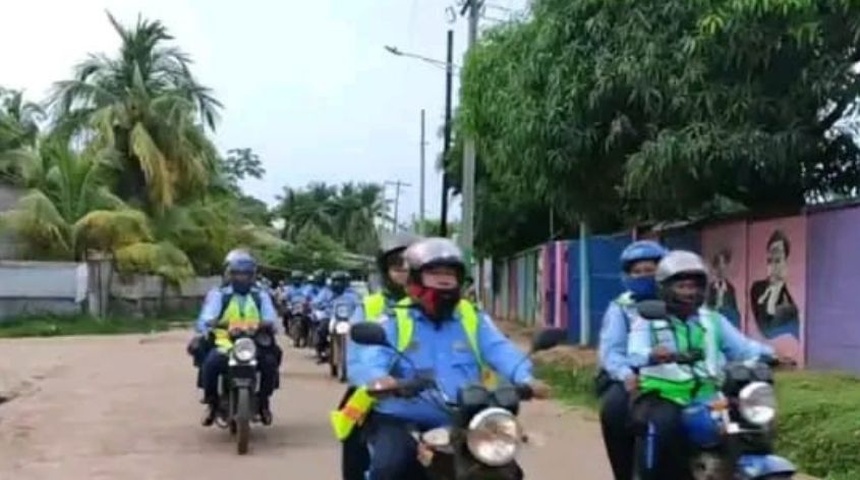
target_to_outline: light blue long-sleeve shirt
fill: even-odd
[[[217,287],[210,290],[205,297],[196,325],[197,332],[204,333],[209,330],[209,324],[220,317],[223,304],[223,295],[235,295],[240,307],[243,311],[248,301],[254,302],[251,294],[245,295],[234,294],[231,286]],[[255,287],[252,291],[259,295],[261,304],[260,308],[261,322],[274,328],[277,323],[278,316],[271,297],[268,293]]]
[[[402,360],[392,348],[360,345],[356,350],[358,360],[353,368],[348,371],[351,385],[366,385],[379,378],[390,375],[400,379],[414,379],[417,371],[432,373],[445,396],[453,402],[460,388],[481,382],[481,368],[458,315],[438,326],[430,321],[417,308],[410,308],[409,313],[414,323],[412,345],[403,354],[409,361]],[[480,311],[477,335],[478,349],[483,361],[503,378],[515,384],[523,384],[533,381],[532,364],[521,350],[498,330],[492,320],[484,313]],[[428,391],[413,399],[385,399],[376,404],[375,411],[414,422],[425,428],[433,428],[445,425],[450,421],[448,414],[441,410],[432,400],[434,393]],[[398,337],[397,321],[389,315],[385,315],[380,324],[385,330],[390,344],[396,346]]]
[[[289,285],[284,288],[283,293],[283,297],[288,304],[303,302],[307,300],[306,287],[303,285],[295,286],[297,285]]]
[[[706,309],[700,309],[698,314],[687,319],[687,322],[697,322],[700,315],[708,315],[719,321],[720,346],[721,352],[725,357],[719,360],[727,360],[731,361],[756,359],[763,356],[774,356],[774,348],[746,337],[722,315]],[[640,367],[647,365],[651,356],[653,345],[653,337],[649,321],[640,317],[633,322],[629,336],[628,349],[628,359],[631,366]],[[677,352],[675,345],[666,345],[660,344],[671,352]]]
[[[360,357],[357,352],[362,347],[348,338],[346,348],[346,354],[347,372],[351,371],[356,368],[359,368]],[[362,298],[362,303],[354,311],[350,319],[350,324],[352,325],[374,319],[367,319]],[[383,315],[388,315],[399,300],[385,294],[385,309]]]
[[[326,286],[319,289],[316,293],[311,301],[311,304],[314,309],[326,311],[328,314],[328,307],[330,307],[331,302],[334,297],[334,292],[330,288]]]
[[[622,381],[635,374],[629,364],[627,353],[630,324],[633,316],[629,308],[618,304],[618,300],[613,300],[609,305],[604,315],[599,343],[599,358],[601,366],[613,380]]]
[[[307,301],[312,302],[320,290],[321,288],[314,284],[307,284],[301,287]]]

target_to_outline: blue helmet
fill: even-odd
[[[640,240],[632,243],[625,248],[622,253],[620,259],[622,270],[627,271],[635,263],[642,261],[652,261],[659,262],[669,251],[657,242],[649,240]]]
[[[627,246],[622,253],[620,259],[623,272],[622,281],[625,289],[632,294],[634,299],[638,301],[655,298],[657,293],[657,283],[654,276],[642,276],[634,277],[629,274],[630,269],[635,263],[643,261],[650,261],[659,262],[662,258],[668,254],[668,250],[655,241],[644,240],[642,241],[636,241]]]
[[[234,255],[227,261],[227,269],[228,273],[242,273],[254,275],[257,269],[257,263],[253,256],[245,251]]]

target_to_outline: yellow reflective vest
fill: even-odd
[[[245,330],[255,328],[261,323],[261,313],[256,303],[250,294],[244,297],[233,294],[214,331],[215,337],[215,345],[220,351],[225,352],[232,348],[232,342],[229,337],[229,331],[233,329],[238,329]],[[244,298],[244,302],[240,302],[240,297]]]

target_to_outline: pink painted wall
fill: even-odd
[[[793,358],[801,364],[805,361],[803,340],[805,336],[803,321],[805,309],[806,249],[806,217],[798,216],[755,222],[740,221],[703,227],[701,238],[703,256],[710,266],[712,276],[708,291],[708,303],[753,338],[766,341],[775,347],[779,354]]]
[[[748,225],[746,221],[741,221],[705,227],[702,231],[701,237],[702,247],[702,256],[709,265],[712,275],[712,279],[709,287],[708,304],[724,315],[738,328],[745,329],[746,308],[748,295],[747,274],[747,248]]]
[[[777,349],[778,353],[792,357],[802,364],[804,360],[804,331],[803,318],[805,310],[806,284],[806,217],[792,217],[752,223],[749,228],[747,257],[749,292],[747,308],[747,333],[754,337],[766,339]]]
[[[546,322],[545,310],[551,307],[547,302],[549,286],[549,276],[550,272],[549,263],[549,247],[546,245],[541,245],[537,260],[537,276],[535,302],[535,326],[545,326]]]

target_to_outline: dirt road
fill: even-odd
[[[218,480],[286,478],[332,480],[339,478],[339,445],[331,438],[326,414],[339,399],[343,387],[326,377],[323,368],[315,366],[306,353],[287,348],[281,388],[276,394],[274,408],[276,418],[273,427],[252,429],[252,451],[247,457],[239,458],[226,430],[199,427],[201,408],[190,362],[184,351],[185,331],[147,336],[89,337],[0,341],[0,387],[15,383],[22,394],[0,406],[0,478],[20,480],[180,480],[197,479]],[[595,422],[583,420],[583,415],[547,401],[528,405],[523,413],[523,424],[545,445],[527,449],[521,458],[529,477],[544,480],[569,480],[574,474],[578,480],[604,480],[611,479]]]

